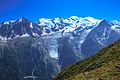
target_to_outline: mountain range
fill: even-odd
[[[75,16],[66,19],[60,18],[46,19],[48,18],[40,18],[38,22],[34,22],[30,21],[24,17],[21,18],[17,20],[11,21],[1,22],[0,25],[0,74],[0,78],[3,80],[34,80],[41,80],[39,79],[45,80],[49,80],[53,79],[55,75],[59,73],[61,70],[69,65],[77,62],[93,55],[100,50],[120,38],[120,22],[116,21],[99,20],[91,17],[87,17],[83,18]]]

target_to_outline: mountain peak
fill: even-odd
[[[105,19],[104,19],[100,22],[109,22]]]
[[[108,23],[108,21],[104,19],[100,22],[100,24],[104,24]]]
[[[108,21],[104,19],[105,20],[102,20],[99,24],[99,26],[103,27],[107,26],[110,27],[111,26],[109,21],[108,23]]]
[[[24,22],[28,21],[28,19],[24,17],[21,17],[19,20],[19,22]]]

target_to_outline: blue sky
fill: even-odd
[[[0,22],[11,20],[17,19],[24,16],[32,21],[36,21],[40,18],[51,18],[60,17],[67,18],[71,16],[75,16],[84,17],[90,16],[99,19],[106,19],[110,21],[113,20],[119,20],[120,22],[120,0],[0,0]]]

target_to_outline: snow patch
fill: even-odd
[[[5,23],[4,21],[4,25],[8,24],[10,23],[6,21]]]
[[[24,34],[20,37],[29,37],[30,35],[26,33],[27,34]]]
[[[33,28],[32,22],[31,24],[30,22],[30,27]]]

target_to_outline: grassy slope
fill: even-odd
[[[75,64],[71,65],[63,70],[63,71],[56,76],[55,80],[120,80],[120,40],[116,41],[118,42],[115,42],[107,47],[101,50],[101,51],[94,55],[86,59]]]

